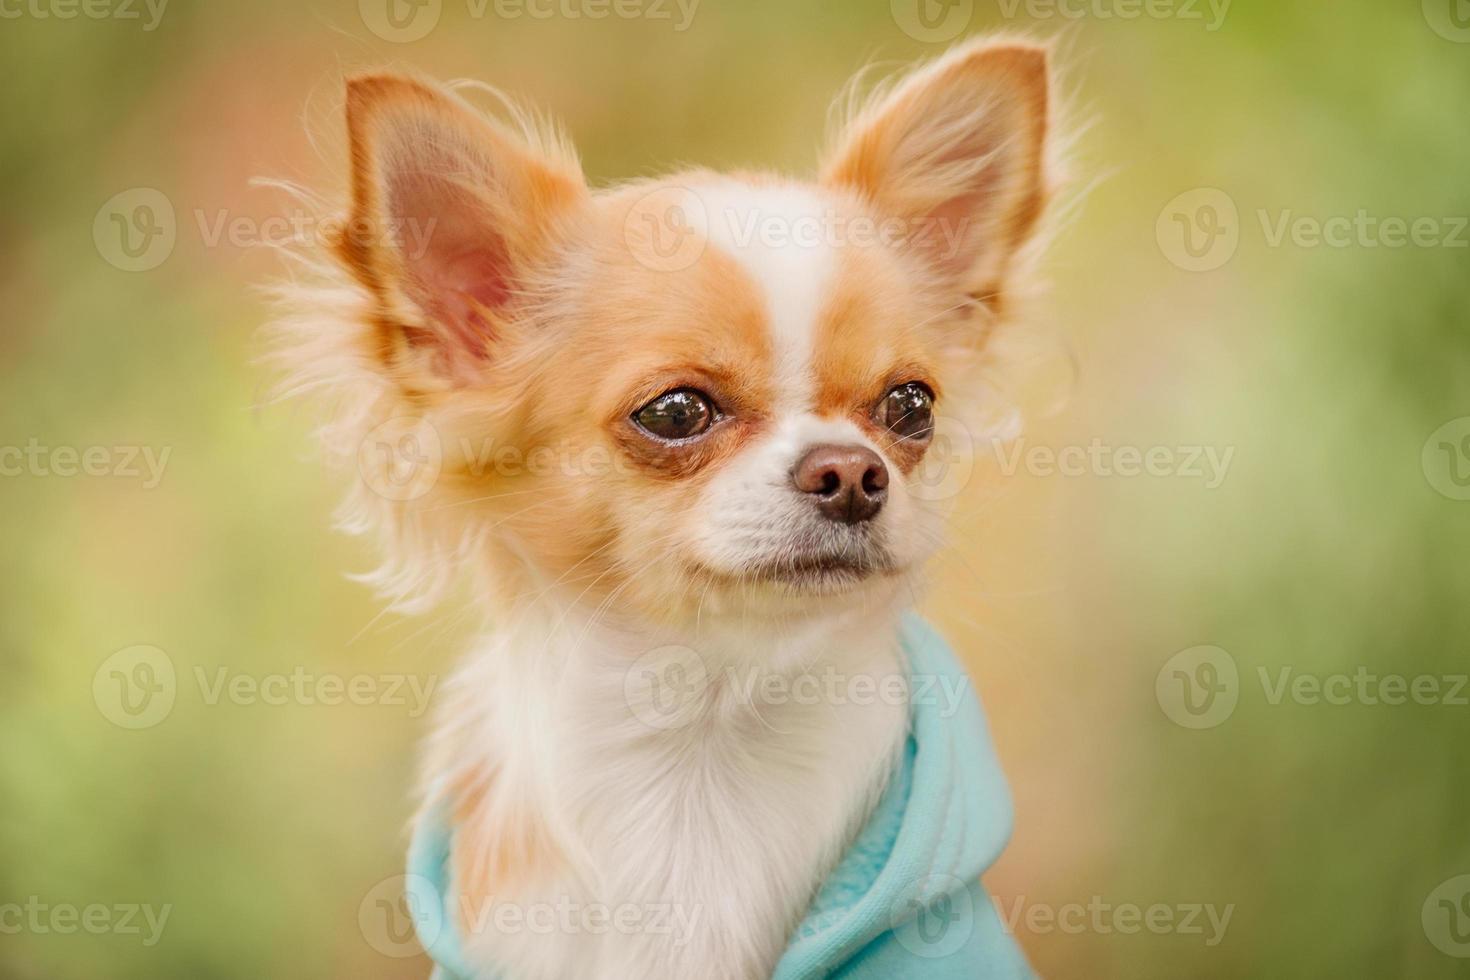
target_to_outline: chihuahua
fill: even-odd
[[[285,287],[278,350],[293,389],[327,394],[326,444],[359,470],[343,514],[348,529],[377,538],[385,559],[371,579],[400,609],[421,610],[462,588],[488,624],[442,697],[427,757],[420,832],[443,839],[444,902],[455,949],[443,973],[514,978],[747,978],[772,976],[816,898],[903,767],[912,714],[909,670],[900,633],[924,563],[943,543],[947,504],[924,490],[921,471],[941,420],[960,417],[977,398],[998,331],[1012,322],[1050,186],[1048,49],[1025,40],[973,40],[852,102],[815,180],[698,170],[592,190],[561,131],[503,99],[493,114],[471,105],[476,89],[375,72],[347,80],[345,110],[350,164],[346,212],[311,284]],[[574,909],[583,928],[506,928],[500,907]],[[661,929],[637,918],[652,909],[680,910]]]

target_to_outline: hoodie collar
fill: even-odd
[[[908,615],[899,627],[908,662],[912,702],[910,731],[898,765],[869,820],[822,887],[778,963],[773,980],[812,980],[830,975],[890,932],[905,949],[915,950],[932,941],[926,932],[925,909],[971,887],[996,860],[1010,836],[1012,805],[978,699],[967,674],[939,635],[916,615]],[[452,833],[440,809],[430,809],[418,820],[408,854],[407,903],[421,944],[438,966],[437,976],[459,980],[492,980],[465,963],[450,883]]]

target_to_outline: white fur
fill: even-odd
[[[729,179],[691,189],[687,210],[704,215],[709,245],[731,255],[762,294],[776,360],[776,427],[715,475],[690,513],[696,524],[691,535],[695,552],[709,568],[732,574],[762,560],[790,557],[798,533],[815,519],[809,503],[791,491],[791,470],[805,451],[820,444],[859,445],[883,453],[850,419],[823,418],[813,412],[817,385],[812,366],[819,318],[833,286],[840,259],[842,204],[809,187],[780,184],[756,186]],[[938,517],[916,509],[892,466],[890,498],[871,531],[900,564],[910,565],[939,532]]]
[[[603,978],[744,980],[769,974],[809,902],[881,790],[905,731],[907,705],[846,690],[851,697],[810,699],[798,686],[776,704],[747,692],[773,678],[868,676],[875,684],[902,675],[891,600],[842,614],[781,623],[707,622],[697,636],[680,637],[600,628],[552,599],[528,608],[470,661],[456,683],[472,720],[464,733],[485,757],[455,760],[503,772],[497,791],[524,794],[547,819],[569,865],[556,878],[468,911],[466,946],[472,955],[516,978]],[[554,934],[497,927],[496,910],[502,901],[521,911],[559,907],[653,910],[639,928],[596,935],[566,931],[560,918]],[[666,728],[650,725],[650,704],[630,670],[667,678],[668,664],[694,662],[702,664],[708,683],[692,685]]]
[[[798,185],[753,186],[732,180],[691,190],[707,218],[709,244],[732,255],[763,294],[776,357],[778,405],[789,412],[810,408],[813,391],[811,362],[819,314],[837,267],[836,243],[831,240],[832,206],[816,193]]]

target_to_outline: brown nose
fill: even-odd
[[[860,446],[819,445],[809,450],[797,464],[793,472],[793,482],[800,491],[811,495],[819,510],[829,519],[848,524],[854,524],[869,520],[879,512],[886,497],[889,475],[884,462],[875,452]]]

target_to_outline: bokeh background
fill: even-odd
[[[1380,3],[951,0],[708,0],[594,20],[581,0],[548,9],[442,0],[388,9],[383,0],[228,3],[26,0],[0,10],[0,445],[33,451],[0,480],[0,909],[0,977],[418,977],[427,965],[378,915],[401,863],[416,745],[426,727],[410,693],[364,705],[208,696],[219,678],[439,676],[466,640],[453,618],[393,618],[343,572],[369,567],[365,547],[328,529],[340,484],[315,463],[306,413],[261,405],[259,284],[288,270],[254,235],[296,204],[249,181],[264,174],[331,190],[339,174],[340,76],[384,64],[491,82],[550,110],[568,125],[596,182],[647,174],[681,161],[811,171],[829,100],[854,70],[934,54],[955,37],[999,28],[1060,37],[1077,139],[1075,213],[1056,236],[1038,330],[1075,366],[1027,414],[1019,465],[982,453],[926,608],[965,656],[984,694],[1018,806],[1014,844],[986,881],[1040,971],[1061,978],[1464,976],[1470,916],[1470,706],[1454,678],[1470,670],[1470,247],[1469,12],[1462,0]],[[79,928],[27,908],[167,906],[163,932]],[[1052,473],[1045,449],[1157,450],[1153,476],[1098,463]],[[172,704],[137,715],[115,686],[163,663],[175,670]],[[1337,704],[1280,683],[1304,676],[1327,682]],[[68,450],[94,453],[96,474],[66,476]],[[1396,676],[1438,693],[1391,705]],[[1207,450],[1230,462],[1218,480],[1188,462]],[[167,460],[156,481],[128,446]]]

